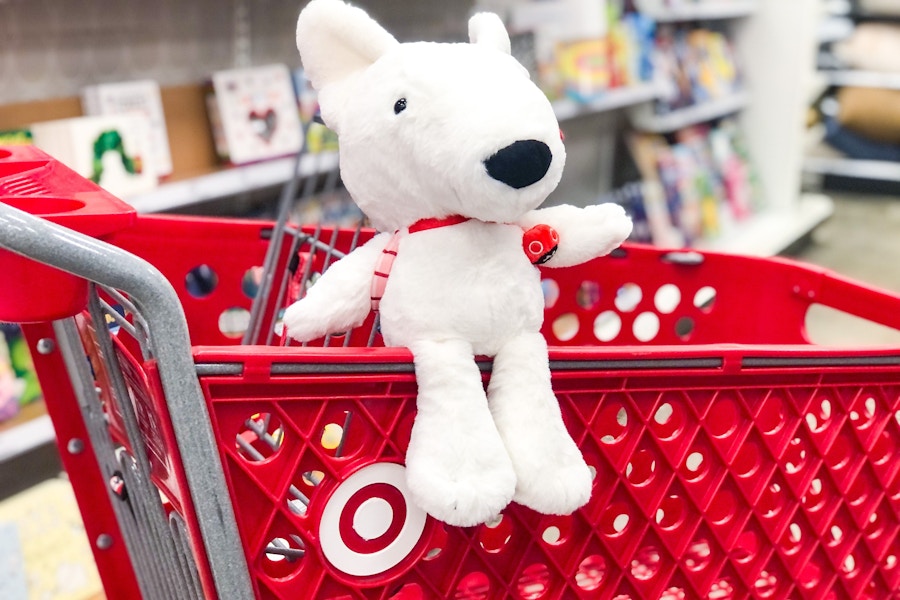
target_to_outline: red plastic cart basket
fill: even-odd
[[[362,346],[378,335],[374,323],[308,347],[237,345],[252,302],[254,277],[272,239],[271,222],[138,216],[93,187],[87,201],[46,170],[66,171],[45,156],[37,162],[11,149],[0,154],[0,240],[0,258],[31,274],[37,260],[91,282],[79,300],[29,315],[29,297],[53,298],[52,285],[34,277],[5,292],[0,318],[24,322],[66,465],[78,498],[109,598],[419,599],[584,599],[889,598],[900,591],[900,348],[821,348],[806,340],[805,317],[812,304],[825,305],[900,329],[900,299],[829,273],[783,260],[630,247],[580,267],[543,272],[553,379],[567,426],[597,475],[590,504],[570,517],[544,516],[513,505],[493,522],[473,528],[452,528],[426,518],[407,502],[402,465],[415,408],[416,385],[409,354],[405,350]],[[276,267],[299,287],[368,233],[308,228],[294,234],[279,254]],[[106,205],[91,219],[30,217],[18,208],[43,213],[49,197]],[[111,216],[113,227],[101,231],[111,246],[46,221],[53,220],[76,229]],[[281,296],[275,295],[262,331],[275,329]],[[41,181],[40,189],[8,182]]]

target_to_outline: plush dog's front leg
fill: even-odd
[[[288,335],[299,341],[309,341],[331,333],[343,332],[362,323],[371,310],[371,289],[376,265],[391,235],[383,232],[333,264],[309,290],[306,296],[286,309],[283,320]]]
[[[583,263],[594,258],[605,255],[620,245],[632,232],[632,222],[622,207],[613,202],[581,208],[569,205],[561,205],[530,211],[520,219],[519,224],[525,230],[541,224],[551,226],[559,236],[559,245],[551,259],[544,264],[548,267],[565,267]]]
[[[517,487],[514,500],[543,514],[569,514],[587,503],[591,495],[592,475],[579,450],[566,429],[557,400],[551,387],[546,340],[538,333],[523,333],[506,343],[496,355],[488,391],[489,405],[496,424],[516,471]]]
[[[512,464],[489,411],[480,372],[475,362],[471,345],[460,340],[418,342],[409,346],[414,355],[418,388],[417,411],[407,455],[407,475],[409,488],[415,502],[428,513],[440,520],[455,526],[471,526],[485,522],[495,517],[507,506],[514,494],[516,482]]]

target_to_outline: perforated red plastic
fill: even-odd
[[[393,467],[401,466],[414,414],[415,382],[408,353],[397,349],[224,347],[216,323],[220,308],[249,305],[237,284],[248,265],[261,263],[268,223],[192,221],[180,225],[197,233],[188,240],[173,237],[161,262],[179,264],[170,279],[184,290],[185,309],[205,324],[195,330],[195,353],[259,598],[371,599],[616,598],[649,599],[810,598],[888,598],[900,591],[900,479],[895,458],[900,424],[900,349],[823,348],[807,343],[804,320],[811,305],[821,303],[900,329],[900,299],[826,272],[786,261],[656,250],[632,246],[583,267],[543,272],[554,382],[567,424],[597,475],[590,505],[570,517],[543,516],[513,505],[496,522],[466,530],[414,520]],[[217,273],[219,285],[204,299],[186,292],[185,274],[200,263]],[[146,234],[170,222],[153,217],[120,237],[130,250],[155,258]],[[226,243],[200,240],[237,239],[241,262],[225,252]],[[369,532],[366,518],[381,524]]]
[[[133,223],[137,214],[134,209],[36,148],[29,146],[0,147],[0,202],[95,237],[102,238]],[[6,250],[0,250],[0,271],[3,275],[4,286],[14,289],[30,289],[30,294],[0,294],[0,320],[15,322],[32,322],[47,321],[74,315],[85,307],[87,296],[87,283],[60,271],[14,255]]]
[[[741,357],[711,349],[676,357],[670,352],[635,355],[617,350],[554,354],[555,382],[566,423],[597,475],[590,505],[569,517],[542,516],[513,505],[498,522],[469,529],[450,528],[429,520],[411,550],[380,563],[384,571],[363,578],[346,574],[355,565],[351,559],[329,560],[323,553],[324,512],[330,508],[349,521],[363,511],[339,495],[356,474],[383,464],[401,464],[414,413],[415,380],[411,374],[392,372],[408,360],[399,352],[384,363],[338,351],[317,354],[263,350],[252,353],[199,348],[197,362],[241,364],[243,375],[204,377],[242,532],[261,598],[508,598],[789,598],[887,598],[898,590],[898,515],[900,487],[896,457],[900,395],[897,366],[740,367]],[[283,443],[261,458],[244,453],[232,443],[250,418],[265,419]],[[356,552],[366,556],[389,551],[400,537],[386,528],[384,534]],[[265,550],[279,539],[306,554],[289,562]],[[403,487],[387,483],[385,489],[364,489],[365,499],[389,497]],[[390,527],[400,527],[407,515],[391,504]],[[331,434],[338,429],[343,451],[337,457]],[[353,535],[345,535],[337,542],[353,549]],[[785,359],[758,349],[758,358]],[[310,363],[324,367],[321,373],[308,372]],[[296,374],[262,377],[272,370]]]

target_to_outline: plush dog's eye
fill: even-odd
[[[399,114],[407,108],[407,100],[404,98],[400,98],[395,102],[394,106],[394,110],[395,114]]]

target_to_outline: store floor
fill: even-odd
[[[839,274],[900,295],[900,197],[829,193],[835,202],[835,212],[831,219],[815,230],[809,244],[804,245],[790,257],[824,267]],[[900,332],[847,316],[815,305],[808,315],[807,324],[811,339],[818,344],[852,345],[889,344],[900,346]]]
[[[102,600],[99,581],[90,561],[90,552],[80,524],[68,483],[63,479],[54,479],[29,489],[0,504],[0,556],[10,556],[15,548],[24,560],[0,562],[0,598],[20,600],[43,599]],[[807,244],[801,244],[791,258],[823,266],[845,276],[900,294],[900,198],[851,195],[834,195],[835,215],[816,230]],[[900,333],[830,311],[817,309],[812,312],[807,323],[814,341],[826,344],[858,345],[887,343],[900,347]],[[28,586],[31,593],[25,594],[23,586]]]

